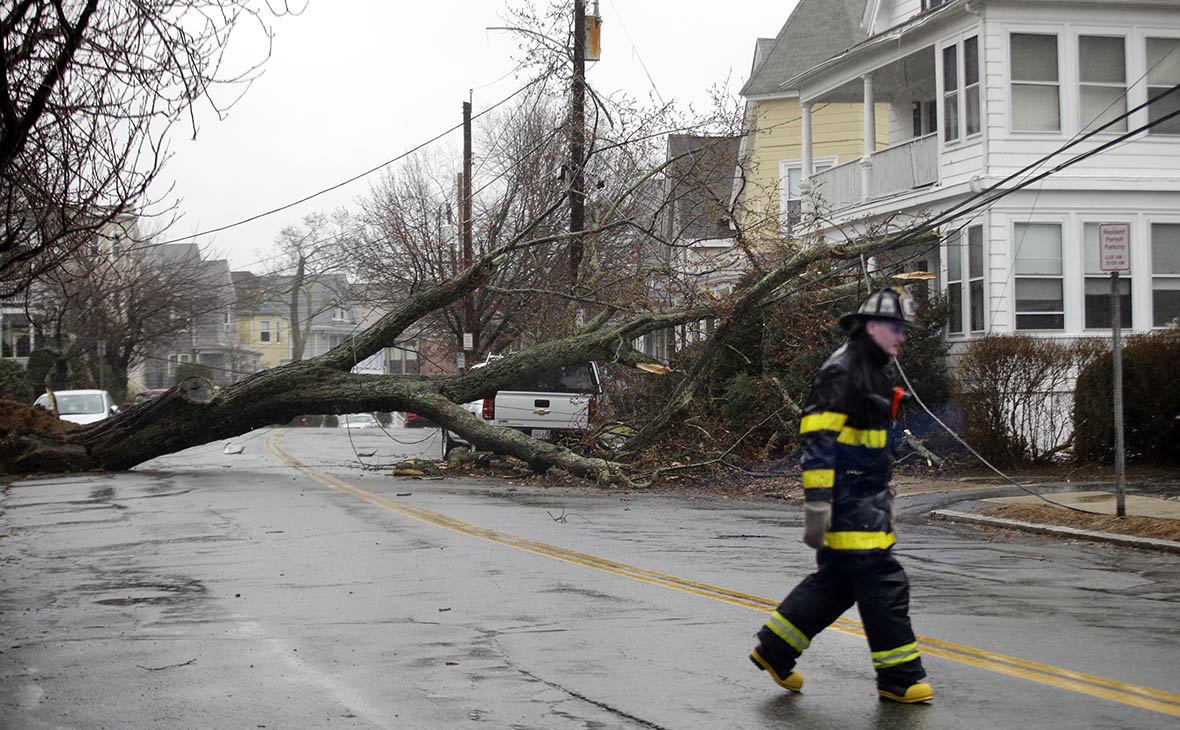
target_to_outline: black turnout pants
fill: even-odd
[[[782,602],[765,626],[756,634],[760,642],[759,652],[782,677],[789,674],[799,656],[813,637],[836,620],[855,603],[859,609],[880,685],[903,689],[925,677],[908,614],[909,594],[908,580],[899,562],[887,550],[864,553],[844,553],[824,547],[817,554],[818,570],[801,581]]]

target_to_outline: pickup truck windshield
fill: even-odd
[[[504,390],[511,391],[558,393],[598,393],[598,385],[591,366],[587,363],[572,365],[560,366],[518,382]]]

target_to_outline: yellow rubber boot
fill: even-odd
[[[878,693],[882,698],[901,703],[911,703],[926,702],[931,700],[933,696],[932,686],[925,682],[919,682],[911,685],[903,690],[899,688],[895,689],[890,689],[878,688]]]
[[[754,649],[750,656],[751,661],[762,670],[768,672],[772,678],[777,684],[786,689],[793,692],[800,692],[804,681],[802,675],[797,671],[791,671],[785,678],[780,676],[778,672]]]

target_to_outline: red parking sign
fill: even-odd
[[[1130,236],[1129,223],[1106,223],[1099,226],[1100,267],[1102,271],[1123,272],[1131,270],[1130,257]]]

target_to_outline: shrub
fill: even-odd
[[[1165,331],[1156,334],[1130,338],[1123,351],[1124,415],[1124,444],[1126,457],[1157,463],[1180,463],[1180,381],[1174,368],[1180,359],[1180,331]],[[1075,455],[1080,460],[1112,460],[1114,453],[1112,354],[1106,353],[1088,366],[1079,377],[1074,397]]]
[[[175,383],[177,384],[190,377],[198,377],[213,382],[213,371],[210,366],[202,363],[181,363],[176,366]]]
[[[964,438],[986,459],[1002,467],[1045,462],[1069,444],[1073,432],[1068,398],[1076,375],[1100,354],[1103,345],[1100,341],[1082,340],[1066,343],[1020,335],[990,335],[971,343],[961,357],[951,386],[961,411]]]
[[[19,362],[7,359],[0,359],[0,397],[24,403],[30,403],[35,399],[38,393],[31,383],[26,370]]]

